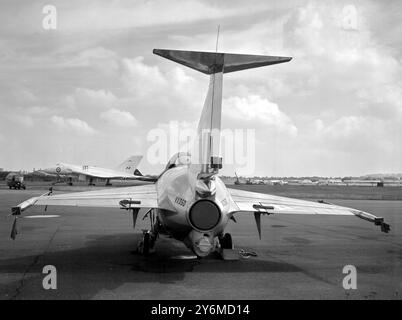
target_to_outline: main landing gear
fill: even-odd
[[[149,255],[150,253],[154,252],[155,248],[155,243],[157,238],[156,234],[149,230],[143,230],[143,235],[142,239],[139,243],[137,248],[138,252],[145,256]]]
[[[95,186],[95,184],[92,177],[89,179],[89,184],[87,185],[91,186]]]
[[[221,249],[234,249],[232,238],[230,233],[225,233],[223,236],[219,237],[219,242]]]
[[[230,233],[226,233],[224,234],[218,238],[219,242],[219,247],[217,251],[221,256],[222,260],[239,260],[240,258],[237,250],[234,250],[234,247],[231,235]]]
[[[145,215],[143,219],[143,220],[149,216],[151,226],[151,230],[142,230],[143,232],[142,240],[139,242],[138,246],[137,251],[143,255],[146,256],[155,251],[155,244],[158,237],[158,233],[157,228],[158,222],[153,209],[150,209]]]

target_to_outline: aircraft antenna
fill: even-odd
[[[218,25],[217,33],[216,46],[216,52],[217,54],[218,47],[219,35],[220,29],[220,25]]]

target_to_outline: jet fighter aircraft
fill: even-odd
[[[65,206],[98,207],[118,208],[130,210],[133,216],[134,226],[140,209],[145,208],[152,224],[151,230],[145,231],[139,248],[146,255],[154,246],[159,234],[166,234],[185,243],[198,257],[204,257],[215,251],[233,248],[232,236],[224,231],[230,219],[235,221],[235,216],[241,214],[252,214],[256,221],[258,233],[261,239],[261,215],[339,215],[359,217],[381,227],[382,232],[388,232],[390,228],[383,218],[355,209],[322,202],[313,202],[227,188],[218,176],[219,170],[222,166],[222,159],[219,155],[221,120],[222,92],[223,75],[231,72],[288,62],[292,59],[288,57],[235,54],[215,52],[204,52],[154,49],[153,53],[208,75],[210,79],[208,91],[198,126],[199,153],[196,157],[187,153],[178,153],[169,162],[154,184],[104,190],[52,195],[50,192],[41,196],[31,198],[12,208],[12,214],[18,217],[31,206],[48,206],[52,205]]]

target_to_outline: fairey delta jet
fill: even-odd
[[[78,181],[86,181],[90,185],[95,185],[94,179],[106,181],[106,185],[111,185],[110,180],[113,179],[141,179],[142,175],[137,168],[143,157],[142,155],[135,155],[130,157],[113,169],[99,167],[86,165],[79,165],[63,163],[59,163],[54,166],[34,172],[38,174],[57,177],[58,179],[63,178],[67,181],[69,185],[72,185],[72,178],[78,176]]]
[[[18,217],[28,208],[35,205],[46,206],[54,205],[65,206],[100,207],[127,209],[132,212],[134,226],[140,209],[147,209],[146,215],[151,221],[151,230],[145,231],[139,245],[139,250],[146,255],[154,246],[159,234],[166,234],[181,241],[199,257],[204,257],[215,251],[224,252],[225,249],[233,249],[232,236],[224,231],[230,219],[236,221],[235,216],[241,214],[254,214],[258,232],[261,239],[260,215],[339,215],[359,217],[380,227],[383,232],[389,232],[390,228],[383,218],[355,209],[322,202],[313,202],[227,188],[217,174],[222,165],[222,160],[219,156],[223,75],[226,73],[287,62],[292,59],[288,57],[266,56],[154,49],[153,53],[208,75],[210,79],[208,91],[198,126],[199,160],[185,153],[178,153],[169,162],[154,184],[85,192],[52,195],[51,191],[41,196],[31,198],[12,208],[12,214]],[[11,236],[16,234],[16,218]]]

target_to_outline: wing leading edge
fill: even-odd
[[[12,208],[12,215],[18,215],[32,206],[46,206],[51,205],[66,206],[89,207],[128,208],[157,208],[157,194],[155,184],[149,184],[145,185],[120,188],[107,189],[85,192],[78,192],[63,194],[52,195],[51,192],[38,197],[34,197],[27,200]]]
[[[254,213],[259,233],[261,236],[260,225],[260,214],[306,214],[329,215],[343,215],[356,216],[380,226],[382,232],[388,233],[390,230],[390,226],[384,222],[384,219],[363,211],[351,208],[336,205],[324,202],[325,201],[315,202],[295,199],[265,194],[227,188],[230,194],[234,203],[232,205],[231,213],[240,212],[252,212]]]

